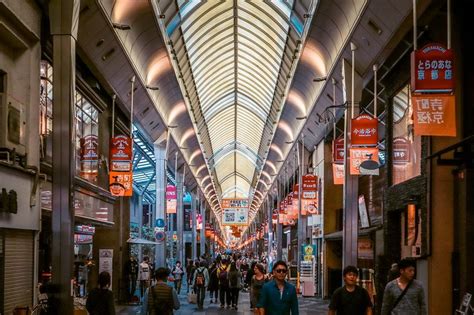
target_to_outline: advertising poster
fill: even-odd
[[[110,289],[112,289],[112,282],[113,262],[113,249],[99,249],[99,274],[104,271],[109,273],[111,277],[111,280]]]

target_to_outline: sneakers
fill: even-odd
[[[229,309],[232,307],[229,305],[228,304],[226,308]]]
[[[222,309],[224,309],[225,305],[221,304],[220,307]]]

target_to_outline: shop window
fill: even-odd
[[[98,173],[98,119],[99,113],[95,106],[88,101],[82,94],[76,91],[75,96],[75,107],[76,105],[75,121],[76,169],[78,175],[83,178],[92,182],[96,182]]]
[[[53,108],[52,110],[53,102],[53,71],[52,67],[48,62],[43,60],[40,64],[40,150],[42,159],[51,162],[52,160],[52,122]]]
[[[393,164],[392,168],[393,172],[393,183],[394,185],[408,180],[421,174],[421,136],[414,136],[413,110],[410,93],[410,86],[406,85],[403,89],[399,91],[393,99],[393,151],[392,149]]]

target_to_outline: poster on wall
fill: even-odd
[[[109,273],[111,277],[110,289],[112,289],[112,282],[113,276],[112,278],[113,270],[113,249],[99,249],[99,274],[104,271]]]

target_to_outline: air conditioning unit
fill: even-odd
[[[15,150],[17,154],[24,155],[26,152],[25,139],[26,117],[25,106],[5,93],[0,91],[0,148],[5,148],[11,150]]]

